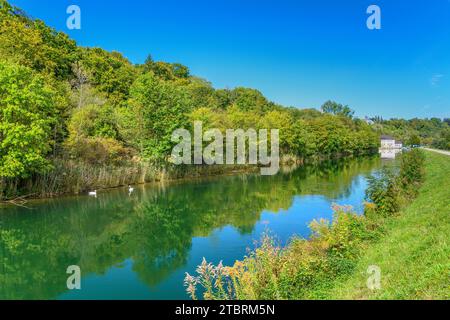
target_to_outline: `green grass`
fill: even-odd
[[[337,282],[326,298],[335,299],[450,299],[450,157],[426,151],[426,179],[420,190],[418,197],[409,205],[399,212],[398,216],[388,219],[385,227],[386,233],[378,242],[369,245],[362,255],[352,276]],[[381,289],[374,291],[369,290],[366,285],[368,275],[366,271],[369,265],[378,265],[381,269]]]

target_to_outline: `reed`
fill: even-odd
[[[195,178],[217,175],[234,172],[247,172],[257,169],[256,166],[246,166],[232,165],[228,166],[214,165],[210,166],[186,165],[179,166],[171,164],[144,162],[131,162],[124,163],[119,166],[109,165],[96,166],[71,160],[59,159],[53,161],[53,169],[48,172],[34,175],[26,179],[0,179],[0,201],[10,200],[18,197],[41,198],[49,198],[66,194],[78,194],[87,192],[91,190],[98,190],[159,181]]]

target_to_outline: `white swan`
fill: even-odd
[[[93,196],[97,197],[97,190],[96,190],[89,192],[89,196]]]
[[[129,185],[128,187],[129,189],[128,190],[130,195],[134,190],[134,188]]]

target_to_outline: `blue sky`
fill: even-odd
[[[182,63],[188,66],[193,74],[208,79],[217,88],[244,86],[258,89],[272,101],[288,106],[317,108],[329,98],[354,108],[358,116],[411,117],[450,117],[450,0],[342,0],[338,1],[328,0],[193,0],[189,1],[159,0],[135,0],[121,1],[99,0],[9,0],[13,4],[24,9],[27,13],[68,34],[82,46],[96,46],[121,52],[134,63],[142,63],[149,53],[157,60]],[[66,8],[74,3],[81,8],[82,30],[68,30],[66,26]],[[381,8],[381,30],[369,30],[366,26],[366,8],[374,3]]]

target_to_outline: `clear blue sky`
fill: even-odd
[[[149,53],[157,60],[182,63],[188,66],[193,74],[208,79],[218,88],[244,86],[256,88],[272,101],[289,106],[318,108],[324,101],[331,99],[349,105],[361,116],[406,117],[450,117],[450,0],[307,0],[193,0],[189,1],[159,0],[136,0],[120,1],[98,0],[9,0],[13,4],[22,8],[31,16],[41,19],[58,30],[66,32],[81,45],[100,47],[121,52],[134,63],[142,63]],[[82,29],[71,31],[66,29],[66,8],[72,4],[80,5],[82,15]],[[382,29],[370,31],[366,26],[366,9],[371,4],[380,5]]]

